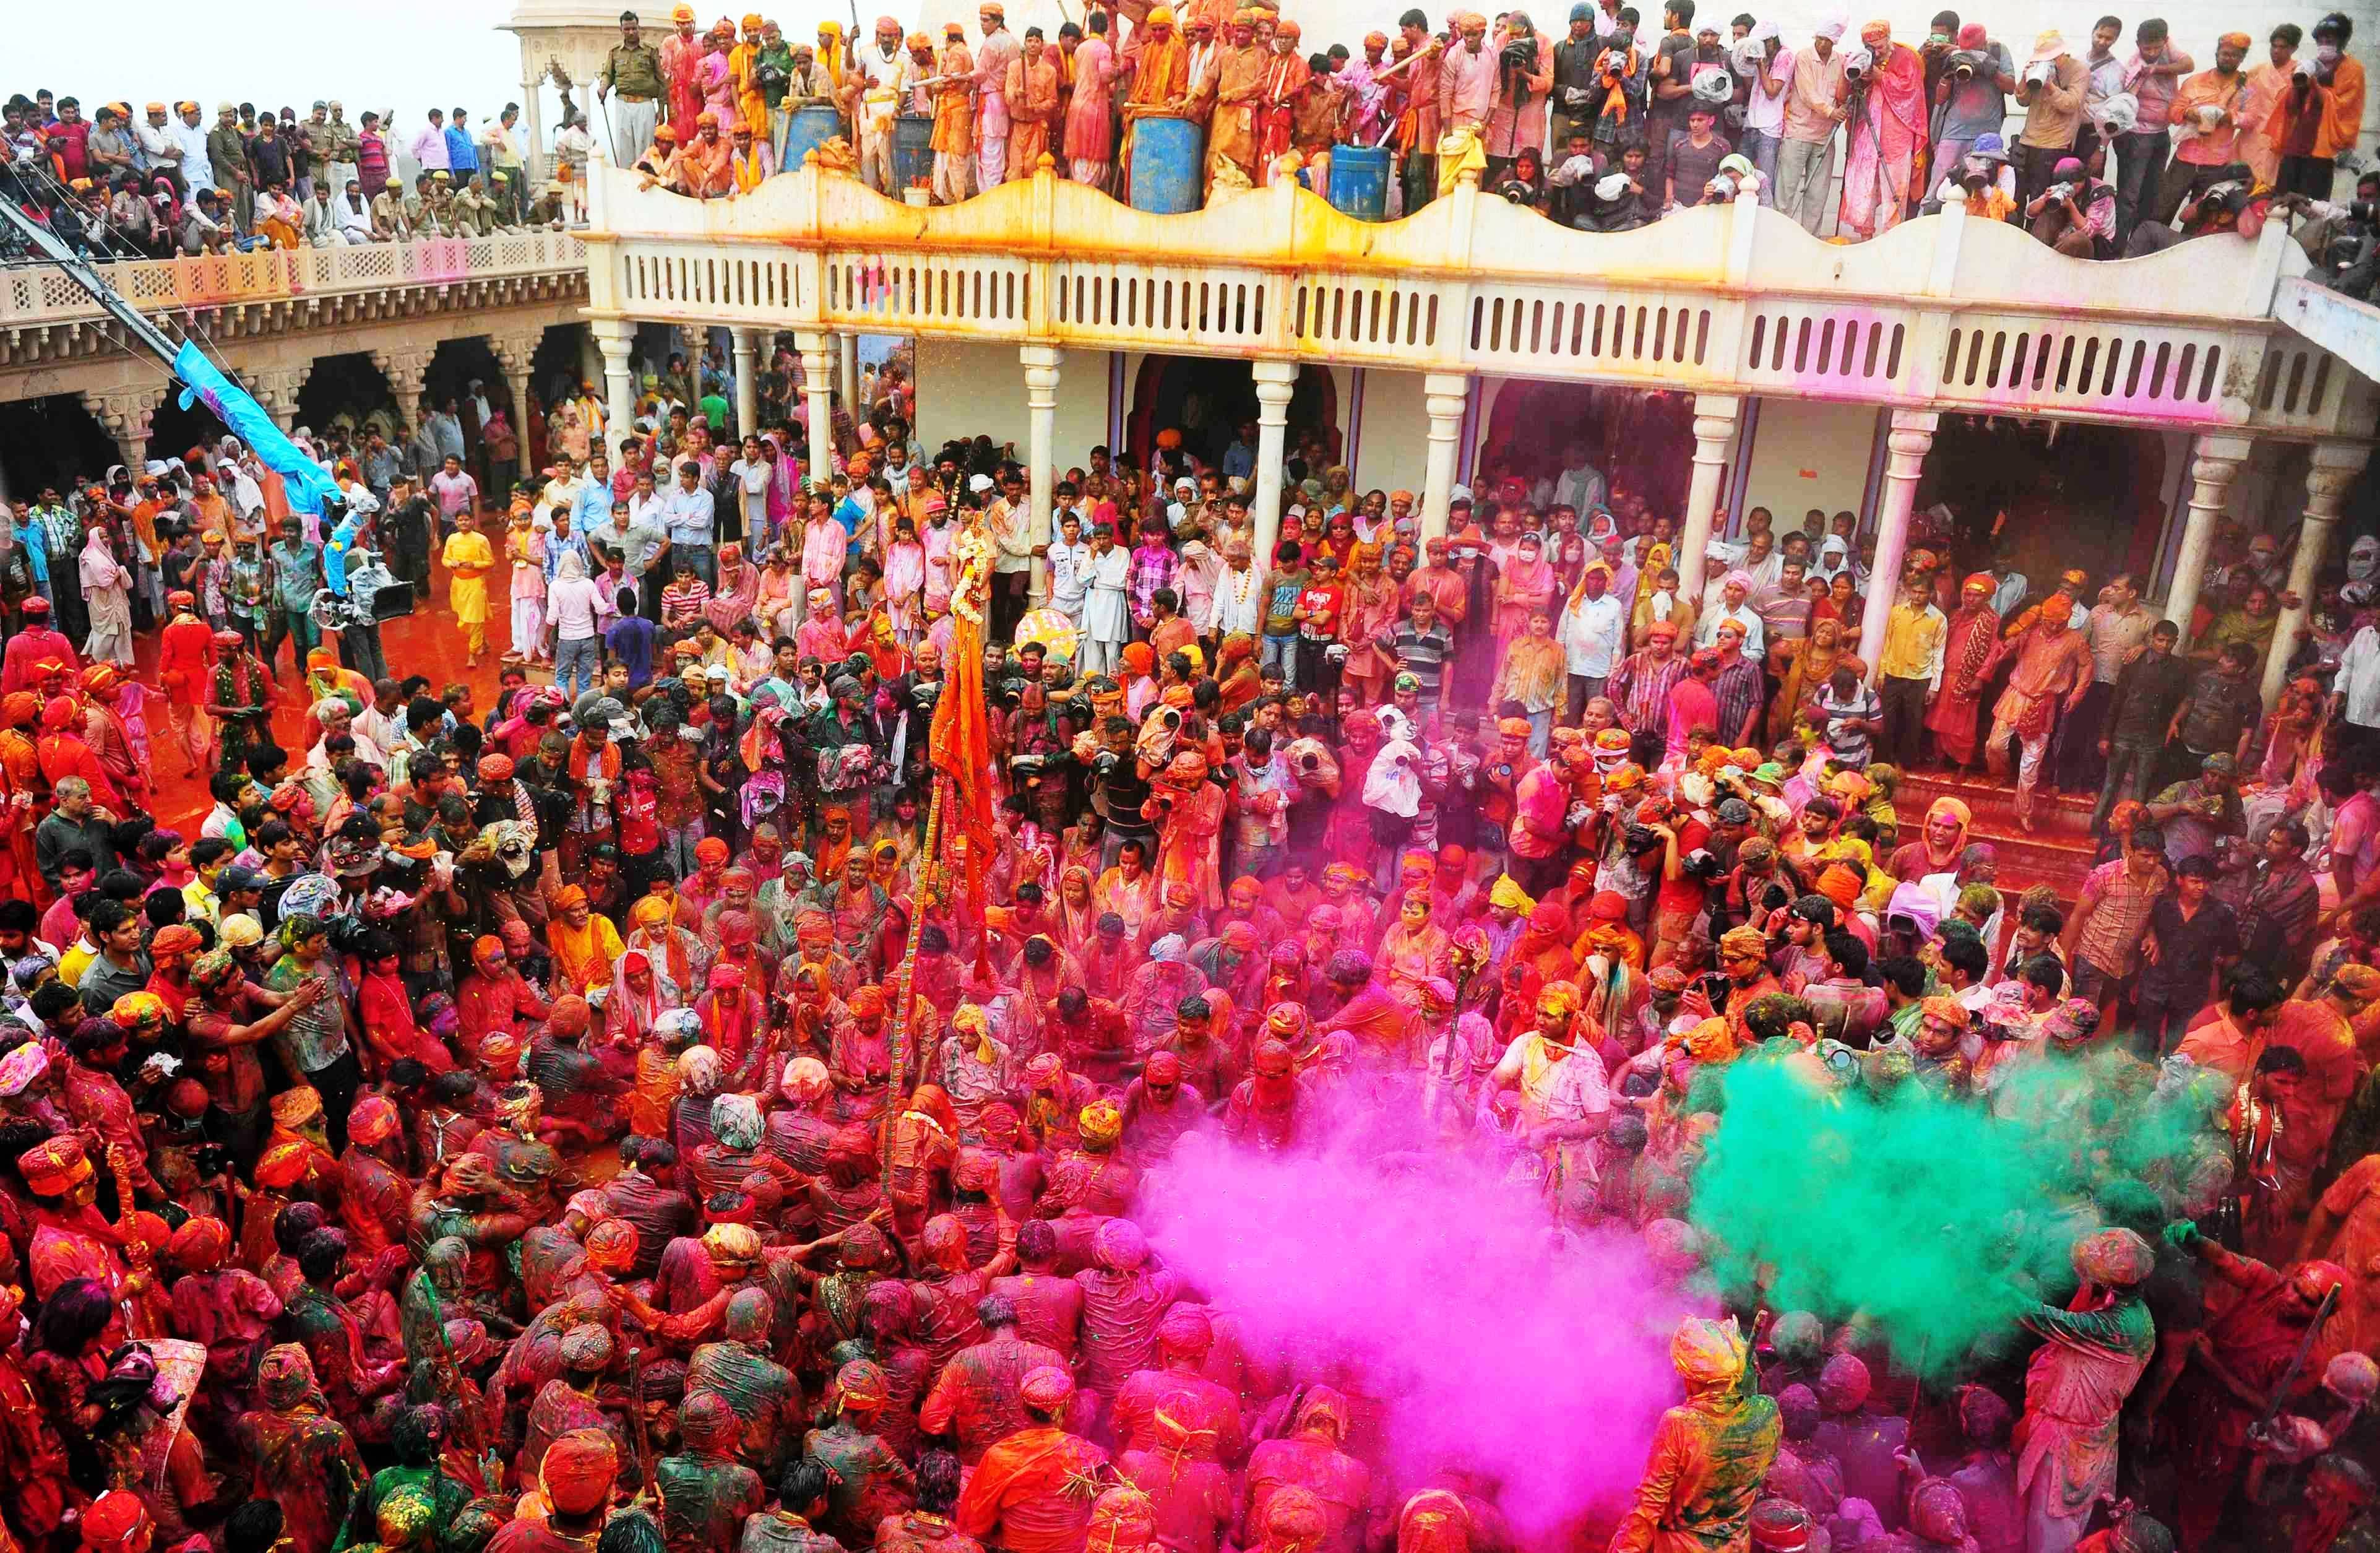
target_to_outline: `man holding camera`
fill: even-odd
[[[2241,67],[2252,42],[2246,32],[2231,31],[2218,38],[2215,67],[2185,79],[2176,94],[2172,111],[2174,132],[2180,137],[2171,164],[2161,181],[2155,218],[2170,225],[2182,203],[2220,180],[2236,157],[2240,114],[2246,102],[2246,78]]]
[[[1937,107],[1931,167],[1948,172],[1955,168],[1981,136],[1999,134],[2007,114],[2007,93],[2016,88],[2015,66],[2004,43],[1989,39],[1982,24],[1970,23],[1961,28],[1933,90]]]
[[[2017,97],[2027,116],[2019,139],[2018,171],[2019,200],[2029,201],[2054,181],[2058,163],[2074,154],[2089,74],[2082,61],[2072,57],[2056,28],[2040,33],[2017,91]]]
[[[2353,27],[2346,16],[2335,12],[2314,24],[2314,58],[2311,65],[2299,61],[2272,111],[2266,128],[2279,153],[2277,185],[2278,191],[2327,200],[2331,192],[2337,155],[2354,147],[2362,118],[2364,75],[2362,65],[2343,52]]]
[[[2069,156],[2057,163],[2052,175],[2055,181],[2023,208],[2027,223],[2037,238],[2071,257],[2089,259],[2108,256],[2113,238],[2115,198],[2112,187],[2089,176],[2081,160]]]
[[[1573,133],[1591,137],[1605,92],[1597,89],[1596,64],[1605,46],[1595,27],[1595,6],[1586,0],[1580,0],[1570,8],[1567,35],[1552,46],[1552,116],[1550,146],[1566,148]]]

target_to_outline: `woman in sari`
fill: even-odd
[[[1494,636],[1500,655],[1528,630],[1531,616],[1542,612],[1551,618],[1556,592],[1555,569],[1544,556],[1542,540],[1534,533],[1522,536],[1511,563],[1503,568],[1497,581]]]
[[[1064,952],[1078,959],[1086,952],[1095,935],[1099,911],[1093,898],[1093,875],[1090,868],[1078,864],[1066,867],[1061,874],[1057,899],[1055,939]]]
[[[1840,203],[1840,227],[1863,241],[1898,225],[1907,213],[1912,190],[1922,188],[1928,120],[1924,64],[1914,50],[1891,40],[1889,23],[1874,19],[1861,29],[1862,43],[1873,57],[1863,110],[1852,121]]]
[[[786,634],[786,627],[780,622],[792,606],[796,579],[784,545],[781,544],[771,547],[761,569],[753,603],[753,612],[760,626],[763,639],[771,642],[780,634]]]
[[[1802,706],[1828,680],[1844,651],[1841,644],[1842,626],[1831,617],[1814,619],[1808,637],[1779,642],[1777,651],[1786,661],[1779,692],[1770,706],[1767,723],[1769,741],[1773,744],[1787,737]]]
[[[704,615],[722,637],[738,622],[753,616],[759,588],[759,571],[745,560],[742,545],[729,541],[719,545],[716,557],[717,585],[710,601],[704,605]]]
[[[1341,639],[1348,644],[1349,654],[1342,667],[1342,679],[1355,691],[1360,704],[1377,704],[1385,699],[1386,685],[1395,667],[1393,656],[1378,643],[1383,634],[1393,630],[1400,613],[1401,589],[1381,570],[1382,545],[1358,542],[1353,549],[1353,567]],[[1343,512],[1332,520],[1333,526],[1349,520]]]

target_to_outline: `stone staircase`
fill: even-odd
[[[1980,774],[1964,777],[1950,772],[1906,773],[1893,799],[1903,839],[1914,838],[1928,808],[1937,797],[1949,796],[1963,801],[1971,811],[1970,840],[1992,844],[1998,857],[1998,887],[2010,898],[2034,885],[2048,884],[2070,908],[2093,863],[2095,848],[2089,823],[2096,794],[2036,795],[2034,805],[2035,831],[2027,834],[2017,821],[2014,787]]]

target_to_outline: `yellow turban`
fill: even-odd
[[[1671,1361],[1690,1392],[1730,1384],[1742,1376],[1748,1362],[1748,1349],[1733,1320],[1689,1316],[1682,1320],[1670,1341]]]
[[[1527,914],[1534,907],[1535,902],[1507,873],[1499,876],[1491,887],[1489,899],[1492,906]]]

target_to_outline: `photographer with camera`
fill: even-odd
[[[2082,123],[2085,89],[2090,78],[2083,63],[2068,53],[2062,35],[2054,28],[2040,33],[2016,90],[2017,102],[2026,114],[2017,150],[2018,199],[2030,200],[2053,181],[2057,163],[2072,155]]]
[[[1487,170],[1482,184],[1492,189],[1504,183],[1515,159],[1524,152],[1534,152],[1542,165],[1547,128],[1546,100],[1553,80],[1552,51],[1545,40],[1536,34],[1527,15],[1517,10],[1508,13],[1497,36],[1494,104],[1484,130]]]
[[[1597,81],[1597,64],[1606,48],[1595,27],[1596,7],[1587,0],[1578,0],[1570,9],[1567,34],[1552,47],[1552,108],[1549,145],[1566,148],[1573,133],[1591,136],[1606,95]]]
[[[2123,257],[2135,258],[2164,251],[2181,241],[2220,233],[2233,233],[2252,240],[2260,232],[2274,196],[2272,190],[2257,190],[2245,165],[2234,163],[2220,170],[2217,179],[2181,202],[2173,224],[2146,220],[2138,223],[2123,245]]]
[[[1937,186],[1921,208],[1921,214],[1938,214],[1953,185],[1964,190],[1966,213],[1971,219],[2010,221],[2015,213],[2015,176],[1998,134],[1991,133],[1977,137],[1966,153],[1955,161],[1943,163]]]
[[[1839,224],[1840,230],[1861,241],[1898,226],[1909,211],[1918,159],[1925,153],[1927,111],[1924,101],[1924,67],[1915,50],[1892,39],[1888,23],[1877,19],[1862,27],[1861,37],[1865,61],[1856,55],[1845,63],[1852,98]]]
[[[2025,221],[2037,238],[2069,256],[2086,259],[2104,258],[2112,255],[2115,196],[2112,187],[2090,176],[2079,159],[2068,156],[2058,163],[2053,171],[2054,182],[2025,206]]]
[[[1666,0],[1663,8],[1664,31],[1650,66],[1650,94],[1645,121],[1648,186],[1658,190],[1666,186],[1668,149],[1671,137],[1685,130],[1694,76],[1705,64],[1725,68],[1715,26],[1693,33],[1696,0]]]
[[[2323,286],[2360,300],[2372,300],[2375,274],[2380,274],[2380,247],[2374,244],[2380,234],[2380,169],[2360,176],[2353,201],[2342,204],[2310,199],[2301,194],[2283,195],[2275,201],[2275,208],[2307,217],[2292,234],[2313,263],[2313,276]]]
[[[2239,159],[2235,148],[2240,130],[2240,113],[2246,101],[2247,79],[2240,67],[2252,43],[2246,32],[2232,31],[2218,38],[2215,68],[2189,77],[2176,95],[2171,115],[2177,142],[2172,160],[2161,181],[2155,218],[2170,225],[2183,202],[2220,179],[2226,167]]]
[[[1988,38],[1981,23],[1969,23],[1958,31],[1955,48],[1945,54],[1934,88],[1933,158],[1929,165],[1948,174],[1958,168],[1968,151],[1985,136],[1999,138],[2007,115],[2007,94],[2017,87],[2015,65],[2005,44]]]
[[[2313,26],[2314,59],[2294,61],[2290,79],[2272,110],[2265,128],[2280,155],[2275,183],[2278,191],[2324,200],[2331,195],[2337,157],[2354,149],[2362,124],[2365,81],[2362,65],[2344,52],[2353,28],[2346,15],[2332,13]]]
[[[1748,35],[1733,47],[1734,67],[1743,82],[1742,123],[1736,138],[1737,150],[1750,161],[1759,176],[1761,203],[1774,206],[1780,150],[1784,135],[1785,104],[1794,55],[1784,49],[1774,20],[1756,20]]]

